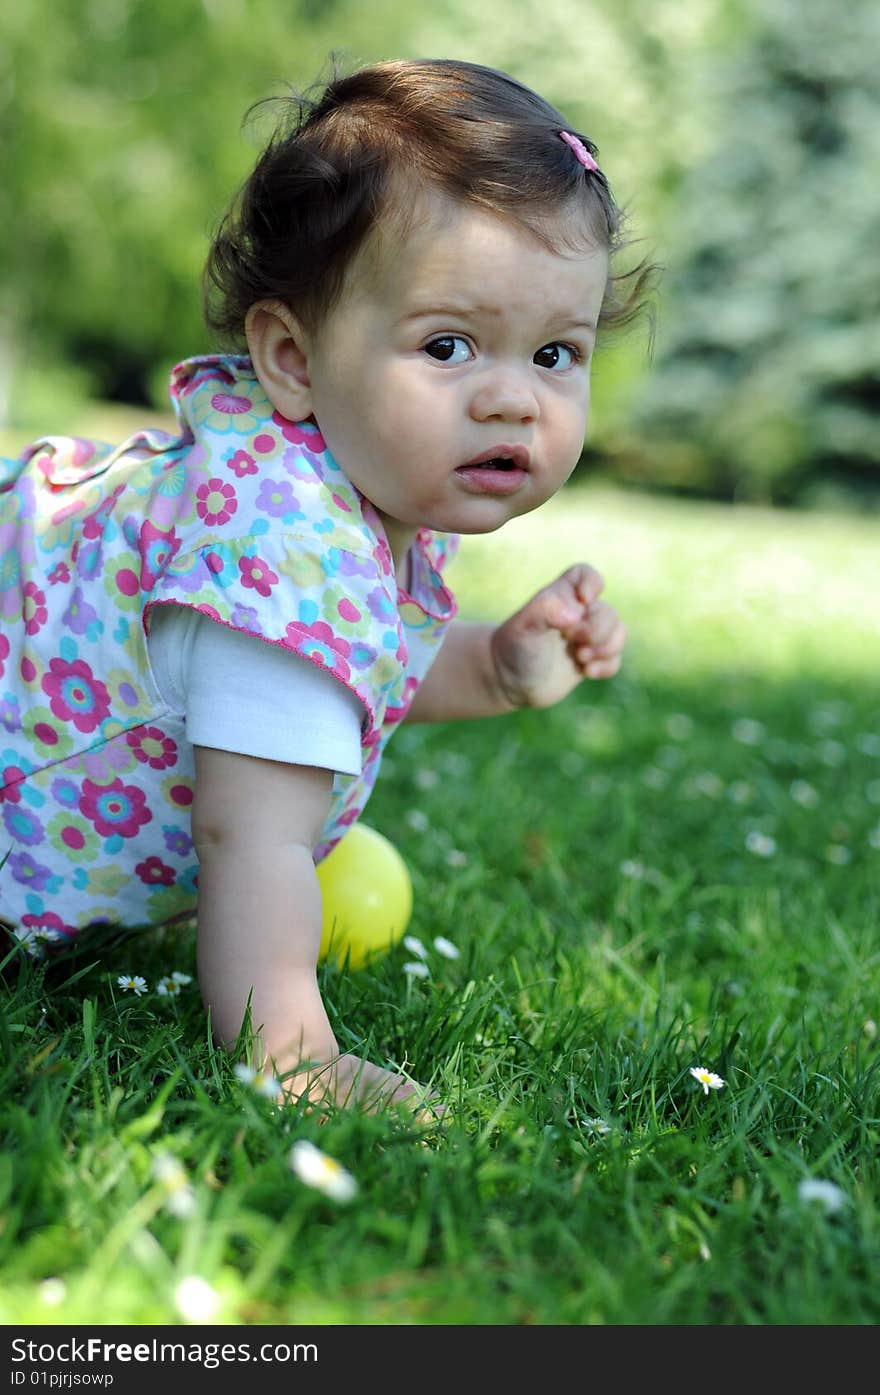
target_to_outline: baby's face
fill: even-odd
[[[608,257],[603,248],[553,252],[518,226],[490,213],[436,200],[403,240],[362,255],[339,302],[309,343],[308,366],[314,414],[335,460],[382,516],[395,557],[401,557],[418,527],[468,534],[488,532],[547,501],[569,477],[582,450],[588,415],[591,355],[608,272]]]

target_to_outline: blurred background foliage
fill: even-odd
[[[84,398],[165,411],[167,374],[177,359],[212,348],[201,321],[200,272],[210,234],[254,158],[267,127],[241,128],[245,110],[262,97],[314,82],[335,52],[344,66],[381,57],[453,56],[502,67],[544,93],[593,139],[637,241],[623,257],[648,254],[665,265],[653,361],[645,328],[608,341],[597,359],[594,416],[581,470],[645,488],[781,503],[880,502],[880,348],[877,252],[880,230],[880,88],[876,79],[880,12],[872,0],[630,0],[435,0],[431,5],[385,0],[30,0],[0,17],[0,118],[5,156],[0,195],[0,415],[7,439],[66,429]]]

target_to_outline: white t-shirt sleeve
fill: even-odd
[[[153,605],[149,613],[148,651],[154,677],[164,702],[184,715],[190,743],[261,758],[325,768],[344,774],[361,773],[361,725],[366,713],[360,700],[338,680],[317,665],[285,649],[219,623],[195,609],[176,604]]]

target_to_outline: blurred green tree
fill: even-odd
[[[22,425],[44,427],[47,405],[56,413],[62,377],[75,372],[77,393],[164,406],[168,370],[176,359],[210,347],[202,325],[199,278],[210,232],[254,158],[258,136],[238,131],[241,118],[250,104],[290,84],[307,84],[328,68],[328,55],[338,50],[343,65],[379,57],[447,55],[502,67],[541,90],[599,144],[602,162],[618,197],[631,212],[634,232],[656,241],[682,175],[702,153],[705,125],[699,76],[707,55],[725,46],[739,23],[740,0],[507,0],[434,0],[429,6],[394,0],[198,0],[29,0],[28,6],[6,6],[0,16],[0,120],[6,133],[4,179],[0,185],[0,387],[5,363],[17,377],[12,408]],[[633,382],[645,369],[645,341],[635,334],[601,353],[591,441],[606,453],[629,416]],[[36,378],[43,391],[29,398],[27,383]]]
[[[5,6],[0,21],[0,120],[5,130],[4,176],[0,192],[0,365],[20,373],[22,361],[37,360],[48,372],[57,358],[76,367],[83,390],[112,399],[141,403],[151,398],[151,384],[165,383],[170,362],[207,347],[201,319],[200,274],[210,232],[255,156],[255,145],[238,132],[248,106],[293,84],[306,85],[328,67],[328,56],[344,33],[346,50],[355,59],[375,57],[376,48],[401,21],[408,8],[402,0],[382,0],[382,25],[375,27],[372,7],[341,0],[178,0],[29,0],[29,4]]]
[[[749,39],[719,68],[713,139],[705,157],[682,179],[673,220],[657,357],[633,415],[629,443],[621,448],[615,464],[628,479],[685,491],[783,503],[862,499],[880,504],[880,178],[880,87],[877,80],[880,10],[875,0],[851,0],[843,9],[832,0],[753,0]]]

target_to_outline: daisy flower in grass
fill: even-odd
[[[63,1302],[67,1294],[67,1286],[61,1278],[53,1276],[44,1280],[39,1287],[39,1295],[43,1304],[50,1307],[56,1307]]]
[[[207,1323],[213,1319],[221,1305],[221,1296],[208,1282],[199,1276],[189,1275],[182,1279],[176,1287],[174,1296],[176,1309],[186,1321],[197,1323]]]
[[[777,844],[774,838],[758,830],[751,830],[747,835],[745,842],[747,850],[755,855],[766,859],[774,856],[777,850]]]
[[[421,959],[427,958],[428,952],[421,940],[412,935],[405,935],[402,942],[404,947],[411,953],[417,956]]]
[[[420,978],[424,979],[430,977],[430,970],[427,964],[420,960],[405,962],[402,967],[403,974],[410,978]]]
[[[235,1074],[239,1080],[248,1085],[257,1093],[273,1099],[277,1098],[281,1088],[280,1083],[275,1077],[242,1063],[238,1063],[234,1068]]]
[[[163,996],[176,996],[180,994],[183,987],[192,982],[192,976],[175,970],[171,975],[162,977],[157,984],[156,992]]]
[[[144,994],[147,990],[147,982],[141,975],[119,975],[117,979],[118,986],[124,990],[133,992],[139,996]]]
[[[187,1174],[181,1163],[171,1153],[160,1153],[153,1158],[152,1174],[165,1192],[165,1207],[180,1219],[192,1215],[196,1207],[196,1194],[189,1182]]]
[[[457,959],[460,953],[457,947],[448,939],[442,936],[436,936],[433,941],[434,946],[438,953],[448,959]]]
[[[835,1214],[843,1208],[847,1201],[846,1193],[834,1183],[823,1179],[805,1178],[798,1185],[798,1197],[801,1202],[808,1203],[814,1203],[827,1214]]]
[[[720,1090],[726,1083],[720,1076],[713,1072],[702,1066],[691,1067],[689,1072],[693,1078],[697,1080],[702,1086],[704,1094],[708,1095],[710,1090]]]
[[[290,1166],[297,1177],[305,1184],[340,1202],[349,1202],[357,1193],[357,1183],[354,1177],[339,1163],[307,1140],[297,1140],[290,1151]]]

